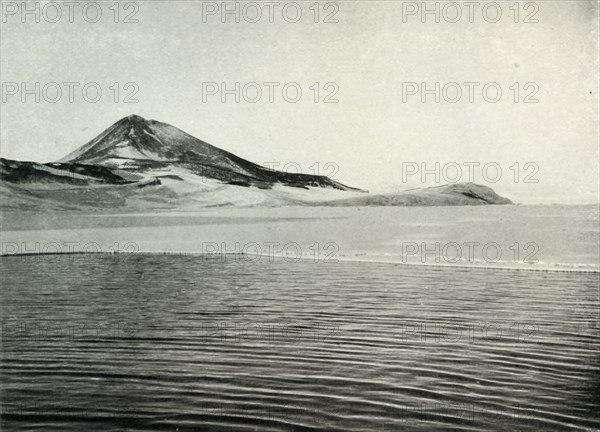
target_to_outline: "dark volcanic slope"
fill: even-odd
[[[66,185],[85,186],[95,184],[126,184],[131,182],[116,174],[109,168],[102,166],[89,165],[77,163],[54,163],[42,164],[34,162],[24,161],[17,161],[0,158],[0,179],[7,182],[12,183],[24,184],[31,183],[54,185]]]
[[[255,185],[265,187],[276,183],[305,188],[309,186],[331,188],[343,190],[359,190],[343,185],[324,176],[290,173],[271,170],[243,159],[194,137],[168,124],[152,120],[147,120],[135,114],[120,120],[84,146],[64,158],[59,162],[96,165],[140,172],[151,169],[173,166],[187,169],[199,175],[243,186]]]

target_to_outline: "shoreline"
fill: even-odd
[[[596,269],[554,268],[547,267],[539,268],[502,265],[454,264],[413,262],[405,262],[392,260],[374,259],[361,259],[345,257],[335,258],[324,260],[305,257],[295,257],[293,261],[287,261],[291,264],[298,261],[310,261],[324,263],[334,263],[338,262],[351,263],[367,263],[397,265],[415,267],[454,269],[498,270],[528,272],[575,273],[600,274],[600,268]],[[57,256],[70,255],[107,255],[111,256],[120,255],[162,255],[185,256],[214,257],[254,257],[263,258],[262,254],[243,253],[231,252],[207,253],[192,251],[140,251],[130,252],[108,251],[70,251],[68,252],[36,252],[14,253],[8,254],[0,253],[0,259],[11,257]],[[286,258],[281,256],[277,257],[273,256],[269,259],[286,260]]]

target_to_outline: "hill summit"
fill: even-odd
[[[359,190],[344,185],[323,176],[276,171],[253,163],[196,138],[173,126],[154,120],[147,120],[140,116],[133,114],[118,121],[89,142],[63,158],[58,162],[105,166],[104,167],[140,172],[147,172],[158,169],[179,168],[207,178],[236,183],[243,186],[255,185],[265,187],[271,184],[280,184],[299,187],[320,187],[344,190]]]

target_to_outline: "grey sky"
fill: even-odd
[[[477,167],[474,180],[520,202],[597,202],[599,193],[598,56],[598,3],[594,1],[540,1],[535,23],[523,22],[534,9],[521,1],[516,24],[512,2],[499,2],[503,15],[497,24],[486,21],[479,6],[469,23],[464,2],[458,2],[464,18],[454,24],[430,15],[423,24],[420,15],[402,16],[409,2],[375,1],[338,1],[337,23],[314,23],[313,1],[302,3],[303,18],[293,24],[282,17],[283,0],[276,8],[272,24],[263,1],[263,18],[257,23],[247,22],[242,15],[238,24],[231,15],[224,24],[219,13],[203,18],[202,1],[138,2],[137,23],[113,23],[112,1],[102,2],[102,19],[95,24],[86,22],[77,8],[72,24],[66,15],[58,23],[37,22],[29,15],[23,24],[19,14],[7,16],[1,30],[1,79],[5,90],[10,82],[28,84],[56,82],[99,83],[104,95],[97,104],[84,101],[79,86],[72,104],[65,93],[56,103],[35,102],[30,95],[24,104],[19,95],[4,94],[1,109],[1,156],[9,159],[55,161],[94,137],[118,119],[132,113],[170,123],[210,143],[255,162],[296,163],[307,173],[316,161],[325,175],[333,171],[324,164],[332,161],[339,169],[334,178],[344,183],[377,191],[422,186],[418,175],[402,181],[402,162],[426,163],[433,169],[434,163],[495,162],[504,170],[499,183],[486,183]],[[403,82],[426,82],[429,88],[451,82],[479,82],[472,104],[465,92],[458,103],[435,102],[432,95],[422,104],[418,94],[403,101]],[[218,94],[202,101],[202,82],[225,82],[229,88],[251,82],[278,82],[273,103],[268,102],[267,86],[257,104],[229,96],[224,104]],[[496,104],[484,101],[480,88],[489,82],[498,83],[504,93]],[[298,83],[304,94],[298,103],[284,101],[280,88],[290,82]],[[138,104],[121,102],[128,92],[121,87],[130,81],[139,85]],[[523,183],[523,177],[534,170],[522,168],[529,161],[539,168],[537,183]],[[338,85],[337,102],[326,104],[322,99],[336,87],[322,88],[328,81]],[[538,103],[524,104],[522,99],[537,88]],[[319,4],[319,22],[335,8]],[[121,85],[118,104],[113,101],[114,93],[108,88],[117,82]],[[315,103],[310,85],[320,83],[319,103]],[[514,103],[515,92],[508,87],[520,82],[519,103]],[[514,163],[519,162],[521,175],[517,183],[514,177]],[[121,6],[119,21],[128,14]],[[463,166],[465,181],[469,170]]]

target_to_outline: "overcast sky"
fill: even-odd
[[[137,6],[122,4],[116,24],[112,2],[101,2],[102,16],[97,23],[86,22],[78,6],[70,23],[67,6],[59,2],[63,15],[55,24],[56,7],[42,4],[39,24],[31,14],[21,18],[19,3],[4,2],[1,35],[1,79],[3,87],[0,154],[6,158],[46,162],[56,160],[82,145],[123,116],[133,113],[172,124],[205,141],[257,163],[294,163],[309,174],[318,165],[322,174],[330,174],[343,183],[376,191],[422,186],[419,174],[403,179],[407,169],[440,163],[440,174],[455,178],[455,163],[462,167],[462,180],[474,179],[519,202],[599,202],[599,86],[598,5],[597,1],[562,1],[520,2],[518,17],[512,2],[499,2],[502,16],[495,24],[495,5],[482,12],[483,1],[472,13],[463,1],[440,9],[440,23],[432,13],[421,18],[420,2],[350,1],[325,3],[301,2],[302,17],[293,24],[296,8],[283,1],[273,7],[272,23],[268,5],[261,1],[262,18],[254,23],[257,8],[240,3],[240,23],[230,13],[222,23],[221,2],[136,2]],[[263,95],[255,104],[245,99],[256,98],[255,88],[248,85],[238,104],[230,94],[223,104],[220,93],[202,96],[212,82],[225,83],[229,89],[255,82],[261,84]],[[37,104],[33,94],[22,100],[22,83],[33,90],[37,81],[42,89],[46,83],[78,82],[72,103],[65,85],[59,99],[50,85]],[[455,104],[444,99],[457,99],[456,86],[447,86],[438,104],[432,94],[423,102],[411,83],[424,83],[432,90],[438,81],[442,89],[449,82],[459,83],[463,94]],[[96,104],[82,97],[82,85],[97,82],[103,94]],[[282,90],[286,82],[290,101],[299,86],[303,95],[296,104],[285,100]],[[487,97],[492,101],[499,86],[503,94],[496,103],[485,101],[481,89],[489,82]],[[275,82],[272,104],[264,82]],[[136,103],[122,102],[137,86]],[[96,10],[90,6],[85,17],[93,22]],[[471,174],[464,162],[480,162]],[[492,183],[498,165],[503,171],[498,182]],[[472,103],[466,81],[475,83]],[[491,162],[486,181],[480,168]],[[314,83],[319,83],[318,104],[315,100]],[[463,18],[453,23],[457,10],[458,5]],[[121,87],[115,103],[114,82]],[[432,175],[427,176],[427,185],[436,183]],[[123,23],[127,15],[138,22]],[[338,103],[324,103],[324,98],[329,97]],[[515,179],[516,162],[521,175]],[[96,95],[88,86],[90,100]]]

